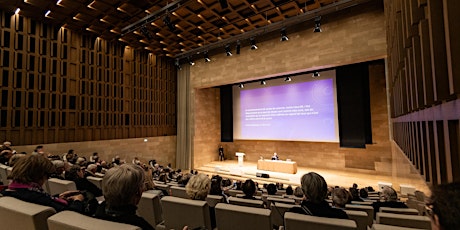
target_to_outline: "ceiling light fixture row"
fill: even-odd
[[[250,83],[254,83],[254,81],[250,81],[252,82],[247,82],[237,83],[238,87],[238,88],[242,89],[246,86],[243,85]],[[321,76],[319,71],[314,71],[311,76],[312,78],[316,78]],[[268,81],[268,80],[272,80],[273,78],[269,79],[260,80],[259,83],[261,85],[267,85]],[[289,76],[285,76],[283,77],[285,82],[289,82],[293,81],[291,77]],[[279,79],[278,77],[277,79]]]

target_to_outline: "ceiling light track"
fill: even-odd
[[[365,3],[372,0],[345,0],[326,5],[314,10],[308,11],[302,14],[289,18],[285,20],[270,24],[266,26],[262,27],[225,39],[203,46],[183,52],[175,56],[175,58],[183,58],[195,54],[201,53],[207,50],[212,50],[223,47],[227,44],[233,43],[239,41],[248,40],[252,37],[257,37],[257,36],[280,30],[285,27],[293,26],[306,21],[313,20],[318,16],[330,14],[341,10]]]
[[[121,29],[121,36],[123,36],[127,34],[137,30],[143,26],[152,22],[156,20],[162,16],[166,13],[175,11],[176,10],[190,0],[177,0],[170,3],[158,10],[131,24]]]

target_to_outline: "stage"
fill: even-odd
[[[367,186],[372,186],[374,189],[378,189],[378,183],[383,182],[387,183],[392,181],[392,177],[390,176],[371,175],[363,173],[349,172],[344,171],[323,169],[309,168],[298,166],[296,174],[283,173],[270,171],[258,170],[256,162],[244,162],[242,166],[238,166],[238,162],[235,160],[227,160],[225,161],[214,161],[197,168],[198,171],[211,175],[218,174],[224,177],[240,180],[252,179],[260,183],[273,183],[277,182],[282,183],[285,185],[299,186],[301,176],[309,172],[315,172],[323,176],[329,186],[339,186],[347,188],[351,187],[353,183],[357,183],[360,188]],[[255,176],[259,173],[269,174],[269,178],[263,178]],[[392,186],[399,191],[399,186]]]

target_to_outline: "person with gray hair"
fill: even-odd
[[[301,177],[301,187],[304,194],[305,195],[300,207],[295,207],[290,209],[289,212],[293,212],[303,214],[315,216],[333,218],[348,219],[348,215],[342,210],[333,208],[329,206],[328,202],[325,200],[327,196],[327,184],[322,176],[314,172],[309,173],[305,174]]]
[[[144,171],[140,166],[132,164],[123,164],[117,167],[114,167],[108,170],[105,175],[102,182],[102,189],[105,200],[104,202],[100,204],[94,217],[106,220],[138,226],[144,230],[150,230],[155,229],[144,219],[136,215],[137,206],[144,191]]]
[[[384,186],[381,192],[381,201],[375,202],[372,205],[374,209],[374,219],[377,212],[379,212],[380,208],[380,207],[401,208],[408,208],[406,204],[402,202],[398,201],[398,198],[397,193],[393,188],[388,186]]]

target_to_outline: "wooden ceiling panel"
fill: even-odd
[[[223,8],[222,1],[210,0],[74,0],[62,0],[57,4],[58,0],[0,0],[0,10],[12,13],[19,7],[23,16],[30,17],[47,23],[51,23],[84,33],[91,33],[107,40],[120,40],[135,48],[145,49],[157,55],[179,56],[183,53],[195,50],[200,53],[202,49],[215,44],[235,42],[234,36],[252,36],[257,31],[280,22],[284,24],[284,21],[309,11],[318,10],[317,15],[324,9],[333,8],[339,4],[357,5],[369,1],[380,1],[378,0],[226,0],[227,6]],[[164,21],[165,16],[169,17],[170,26]],[[47,11],[51,12],[45,17]]]

